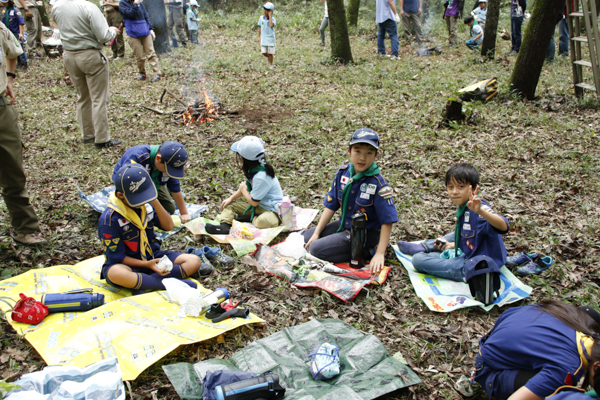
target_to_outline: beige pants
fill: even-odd
[[[153,69],[154,74],[161,74],[160,68],[158,62],[158,58],[156,55],[153,45],[152,36],[148,34],[148,36],[140,38],[129,37],[129,44],[133,51],[136,58],[138,69],[141,74],[146,74],[145,64],[146,58]]]
[[[457,29],[457,24],[458,18],[454,16],[445,16],[447,27],[449,34],[449,44],[453,46],[457,46],[458,44]]]
[[[63,58],[65,66],[70,76],[78,95],[77,104],[77,116],[84,140],[95,138],[95,143],[104,143],[110,140],[110,135],[108,123],[109,77],[109,65],[106,57],[100,50],[94,49],[74,51],[65,50]]]
[[[39,11],[36,6],[28,7],[29,11],[33,14],[33,18],[25,21],[25,23],[27,34],[27,41],[28,51],[31,53],[37,46],[41,47],[42,31],[42,24],[41,17]],[[19,8],[19,10],[22,14],[22,16],[25,20],[25,13],[23,8]],[[19,3],[17,0],[15,3]]]
[[[251,209],[245,212],[246,208],[248,208],[249,204],[245,199],[238,199],[225,208],[220,215],[220,222],[231,224],[236,216],[251,216]],[[255,216],[252,222],[253,225],[260,229],[272,228],[280,225],[280,220],[278,215],[275,211],[270,211],[258,206],[255,210]]]
[[[411,26],[414,31],[415,38],[419,45],[422,41],[422,32],[420,15],[413,13],[405,13],[402,17],[402,23],[404,30],[404,35],[406,39],[410,39],[411,35]]]

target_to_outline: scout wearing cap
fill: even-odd
[[[161,204],[169,214],[173,214],[176,209],[175,202],[181,213],[181,221],[184,223],[190,220],[181,191],[179,179],[185,178],[184,168],[187,163],[188,157],[188,153],[183,145],[174,141],[168,141],[160,145],[140,145],[129,148],[123,155],[115,166],[113,174],[113,181],[117,171],[123,166],[132,163],[136,163],[141,165],[148,171],[155,186],[158,192],[158,199]]]

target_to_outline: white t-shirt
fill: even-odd
[[[324,5],[324,17],[328,18],[328,10],[327,3],[325,0]]]

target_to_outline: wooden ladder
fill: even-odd
[[[565,1],[567,5],[568,25],[571,44],[570,58],[572,62],[574,89],[577,97],[582,97],[584,93],[584,89],[594,91],[600,98],[600,38],[596,6],[594,0],[573,0],[573,7],[570,0]],[[593,69],[594,85],[583,82],[583,66]],[[590,57],[590,61],[582,60],[581,49],[581,43],[588,42]],[[581,35],[580,17],[584,19],[586,36]],[[578,8],[581,2],[581,10]]]

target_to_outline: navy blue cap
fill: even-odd
[[[168,141],[163,143],[160,149],[161,158],[165,165],[166,174],[171,178],[180,179],[184,178],[184,167],[188,159],[188,153],[183,145],[174,141]]]
[[[488,256],[484,255],[479,255],[471,258],[466,261],[464,265],[464,270],[465,280],[468,282],[472,278],[478,275],[486,273],[500,273],[500,268],[492,258]]]
[[[369,144],[379,150],[379,137],[377,133],[373,130],[368,128],[362,128],[355,131],[353,135],[351,136],[349,144],[350,146],[355,144],[362,143]]]
[[[139,207],[156,199],[158,195],[156,188],[147,170],[139,164],[131,163],[133,164],[127,164],[119,169],[113,178],[117,192],[122,192],[128,204],[132,207]]]

